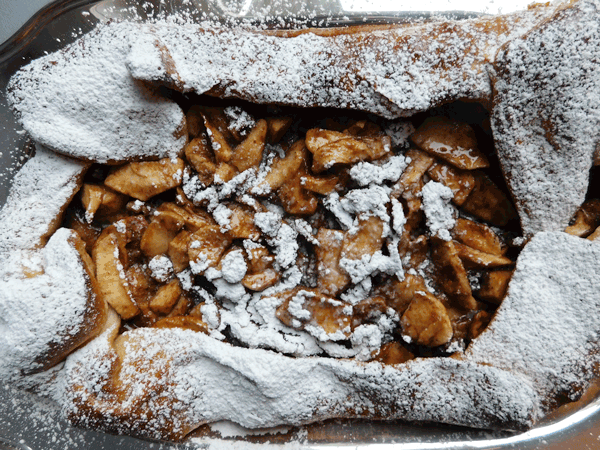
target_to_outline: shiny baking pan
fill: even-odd
[[[27,393],[17,391],[8,386],[0,385],[0,450],[30,449],[35,450],[82,449],[91,450],[124,448],[128,449],[257,448],[343,448],[379,450],[480,449],[538,449],[573,450],[600,449],[600,398],[598,386],[591,388],[581,400],[561,408],[532,430],[524,433],[494,432],[439,425],[417,425],[399,421],[383,422],[352,420],[334,420],[305,427],[279,428],[266,435],[248,434],[231,424],[222,425],[220,434],[207,426],[199,428],[184,444],[154,442],[75,428],[59,419],[60,415],[53,405]],[[93,28],[98,22],[115,19],[146,20],[156,17],[183,14],[191,20],[211,19],[234,24],[242,20],[262,23],[268,26],[284,27],[294,21],[280,21],[278,17],[300,20],[312,26],[340,26],[359,23],[379,23],[400,22],[440,15],[453,18],[465,18],[486,12],[487,7],[467,8],[452,1],[452,11],[410,11],[389,12],[379,7],[379,11],[361,11],[351,0],[344,4],[337,0],[307,0],[302,3],[286,0],[156,0],[148,1],[118,0],[58,0],[36,14],[11,38],[0,45],[0,205],[5,201],[12,177],[31,152],[32,146],[9,110],[4,93],[9,77],[20,67],[32,59],[62,47]],[[433,4],[418,1],[420,7]]]

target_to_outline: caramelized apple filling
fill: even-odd
[[[390,122],[369,116],[345,116],[338,111],[286,111],[254,106],[192,106],[187,113],[189,142],[181,158],[129,163],[118,167],[93,166],[77,199],[70,205],[65,224],[79,233],[92,257],[102,294],[128,327],[178,327],[208,334],[236,345],[270,348],[296,356],[319,354],[396,364],[418,356],[449,354],[461,350],[484,329],[506,293],[518,251],[519,226],[514,208],[494,164],[492,141],[483,119],[469,122],[441,115],[441,110],[403,122]],[[580,236],[590,235],[600,223],[598,201],[586,203],[567,231]]]

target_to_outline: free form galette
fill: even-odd
[[[306,423],[331,417],[403,418],[480,427],[520,429],[530,426],[566,395],[575,398],[595,374],[600,293],[598,243],[562,232],[585,200],[598,134],[599,43],[598,2],[580,1],[565,6],[537,8],[511,16],[342,31],[262,32],[164,24],[143,25],[126,23],[101,26],[66,49],[33,62],[12,78],[7,95],[24,127],[42,145],[18,175],[1,216],[2,286],[0,290],[2,377],[56,399],[70,419],[87,426],[160,438],[181,438],[201,424],[228,419],[250,428]],[[469,154],[477,164],[471,168],[427,143],[427,128],[462,127],[454,118],[433,116],[413,130],[414,115],[465,98],[489,106],[495,147],[526,238],[532,237],[521,251],[505,297],[488,327],[462,350],[451,311],[464,310],[473,324],[482,302],[468,277],[468,261],[495,276],[515,263],[501,252],[483,263],[457,231],[466,224],[502,237],[503,230],[514,216],[510,205],[503,209],[506,221],[473,206],[473,189],[491,193],[485,155]],[[294,122],[277,124],[283,113],[247,118],[242,103],[224,107],[202,106],[191,113],[159,93],[157,83],[182,91],[279,105],[351,108],[381,116],[305,130]],[[378,288],[378,283],[424,279],[437,267],[451,268],[458,283],[418,286],[400,314]],[[69,202],[86,207],[84,224],[99,220],[95,238],[58,226]],[[418,229],[425,240],[408,239],[412,254],[423,241],[425,257],[416,264],[401,253],[404,231]],[[381,356],[383,348],[440,352],[392,363]],[[136,301],[134,280],[145,280],[146,271],[154,290],[148,304]],[[420,326],[419,311],[436,312],[435,331]],[[116,273],[121,294],[98,283]],[[324,272],[310,268],[311,257],[324,264],[339,252]],[[124,165],[108,170],[89,165],[98,162]],[[449,184],[448,171],[457,174],[458,187]],[[569,67],[568,76],[545,76]],[[369,236],[368,243],[358,245],[355,237]],[[250,255],[264,255],[260,268]],[[135,267],[136,250],[145,263]],[[81,199],[70,201],[83,184]],[[494,194],[498,206],[509,200]]]

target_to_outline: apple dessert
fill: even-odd
[[[452,353],[463,348],[484,329],[505,293],[519,248],[510,245],[518,225],[511,201],[485,171],[490,165],[471,125],[441,116],[431,116],[415,129],[412,122],[378,124],[365,118],[333,117],[324,111],[321,120],[305,113],[271,116],[254,106],[252,114],[238,106],[205,106],[196,104],[189,107],[186,117],[190,136],[181,158],[129,163],[119,166],[92,166],[78,197],[67,210],[65,225],[81,235],[94,262],[100,294],[129,327],[178,327],[202,332],[231,343],[273,349],[294,356],[324,355],[397,364],[421,355]]]
[[[535,6],[521,13],[451,22],[438,20],[399,25],[277,31],[197,25],[114,23],[102,25],[64,50],[29,63],[10,80],[7,96],[19,121],[37,144],[35,155],[16,176],[11,193],[0,214],[0,378],[54,399],[73,423],[103,430],[161,439],[182,439],[200,425],[228,419],[249,428],[304,424],[330,418],[401,419],[514,430],[528,429],[558,405],[578,399],[597,373],[600,324],[600,201],[597,197],[599,121],[600,58],[599,7],[594,0],[580,0],[568,4]]]

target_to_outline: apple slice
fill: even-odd
[[[105,180],[105,185],[116,191],[130,196],[142,201],[146,201],[158,194],[180,185],[181,183],[184,166],[183,160],[178,158],[172,159],[166,158],[158,161],[132,162],[118,168],[111,172]]]
[[[107,233],[102,233],[94,245],[92,252],[93,260],[96,266],[96,276],[99,286],[100,293],[105,299],[117,312],[124,320],[130,319],[140,313],[140,310],[134,302],[129,291],[128,285],[123,267],[119,259],[119,248],[117,235],[110,231]]]

